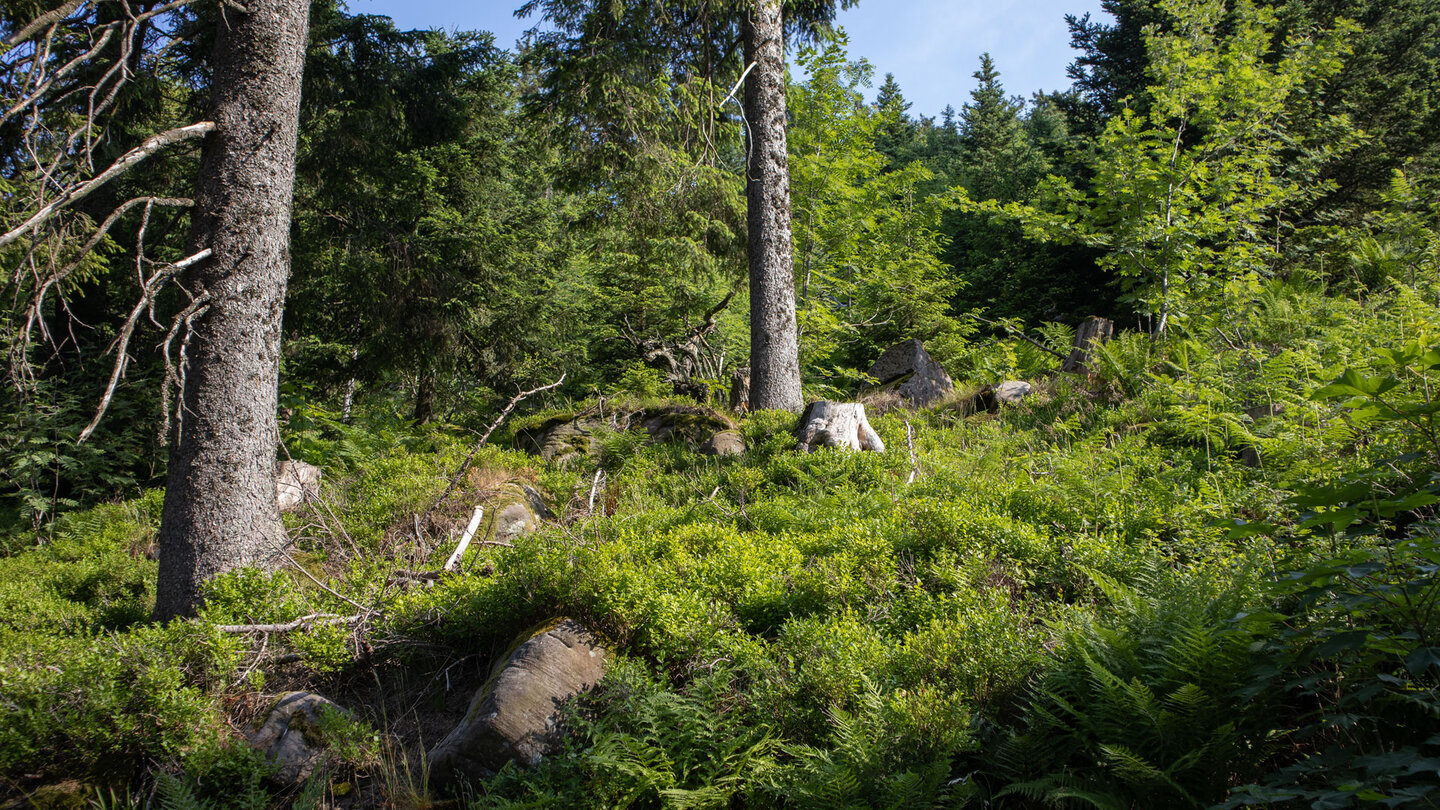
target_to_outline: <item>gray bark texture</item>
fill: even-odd
[[[289,272],[289,234],[302,71],[307,41],[308,0],[246,0],[245,10],[223,4],[213,62],[211,114],[217,128],[208,136],[202,152],[192,238],[196,249],[211,248],[214,256],[190,269],[181,281],[188,293],[208,298],[208,310],[195,320],[184,360],[183,418],[174,426],[159,541],[160,561],[155,617],[161,620],[195,613],[202,583],[218,574],[242,566],[273,567],[286,539],[276,500],[277,393],[283,305]]]
[[[1062,372],[1079,374],[1094,373],[1093,356],[1093,346],[1106,343],[1113,337],[1114,324],[1111,320],[1096,316],[1089,316],[1078,326],[1072,350],[1069,356],[1062,365]]]
[[[755,63],[744,88],[744,109],[750,135],[747,175],[747,214],[751,312],[750,409],[778,409],[798,412],[802,407],[794,285],[786,127],[785,73],[781,0],[756,0],[742,22],[746,65]]]

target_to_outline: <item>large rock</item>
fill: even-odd
[[[745,452],[746,446],[743,438],[739,432],[734,430],[725,430],[716,433],[700,448],[700,452],[705,455],[720,456],[740,455]]]
[[[692,448],[699,448],[708,442],[716,433],[734,429],[734,424],[718,412],[708,408],[698,406],[668,405],[646,411],[639,424],[649,433],[651,443],[674,442],[684,442]]]
[[[594,454],[593,431],[605,424],[597,418],[563,418],[549,421],[531,430],[523,431],[519,437],[521,447],[545,460],[562,466],[571,462]]]
[[[322,472],[319,467],[300,461],[287,460],[280,463],[277,470],[277,498],[280,510],[285,511],[298,507],[308,499],[313,500],[318,498]]]
[[[520,536],[535,531],[541,519],[553,518],[553,514],[541,493],[526,482],[510,482],[500,486],[490,500],[490,509],[492,516],[489,534],[494,541],[509,542]]]
[[[565,701],[595,686],[603,675],[606,652],[594,635],[578,623],[565,618],[528,634],[506,659],[495,676],[475,696],[464,720],[429,753],[431,783],[441,786],[452,785],[458,780],[488,777],[510,761],[529,767],[541,761],[557,744],[561,706]]]
[[[308,692],[296,691],[282,694],[258,729],[248,737],[249,743],[264,754],[274,768],[271,778],[278,784],[287,787],[298,787],[308,779],[317,767],[323,766],[328,757],[328,745],[322,733],[322,714],[328,712],[345,713],[338,705],[320,695]]]
[[[892,346],[886,350],[867,372],[883,386],[894,386],[895,391],[914,407],[924,407],[934,404],[952,392],[954,388],[952,380],[940,365],[931,358],[919,339],[913,339]]]
[[[1005,381],[994,387],[994,397],[999,403],[1017,404],[1032,393],[1032,387],[1030,383],[1022,381]]]

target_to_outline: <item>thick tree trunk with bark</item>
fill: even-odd
[[[786,129],[785,75],[781,0],[753,0],[754,5],[744,17],[743,32],[746,65],[755,63],[744,88],[744,106],[750,137],[747,176],[747,211],[751,314],[751,367],[750,408],[799,411],[802,406],[794,287]]]
[[[194,614],[203,581],[240,566],[273,567],[286,542],[276,499],[277,394],[282,312],[289,272],[289,233],[299,105],[309,6],[307,0],[247,0],[243,7],[222,4],[213,64],[212,113],[216,128],[206,139],[201,161],[193,238],[195,249],[211,248],[213,256],[188,271],[181,283],[190,295],[203,298],[205,310],[196,317],[183,362],[183,417],[174,425],[159,544],[160,565],[155,616],[161,619]]]

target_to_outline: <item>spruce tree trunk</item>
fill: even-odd
[[[794,285],[786,127],[785,75],[781,0],[753,0],[754,5],[744,17],[743,32],[746,65],[755,63],[744,88],[744,106],[750,137],[747,176],[747,210],[751,313],[750,408],[799,411],[802,407]]]
[[[159,542],[160,560],[155,617],[162,619],[193,614],[199,603],[201,583],[218,574],[242,566],[273,567],[286,541],[276,500],[277,393],[283,304],[289,272],[289,234],[299,105],[309,6],[307,0],[246,0],[243,12],[235,5],[222,5],[213,63],[211,114],[217,129],[207,137],[202,154],[192,237],[195,250],[209,247],[214,255],[187,272],[182,284],[192,294],[208,297],[208,310],[196,320],[190,340],[183,396],[183,418],[174,427]]]

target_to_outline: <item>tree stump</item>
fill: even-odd
[[[807,407],[800,422],[798,449],[809,453],[822,447],[839,447],[848,449],[883,452],[886,446],[868,422],[863,404],[826,401],[816,401]]]
[[[732,411],[741,412],[748,408],[750,389],[750,370],[747,366],[733,371],[729,401],[729,405]]]
[[[1079,325],[1071,353],[1062,366],[1062,371],[1066,373],[1095,373],[1091,360],[1091,353],[1094,345],[1108,342],[1113,335],[1114,321],[1096,316],[1090,316]]]

